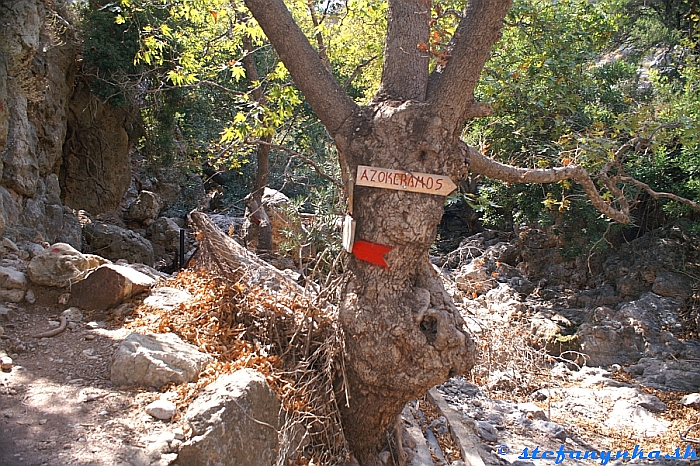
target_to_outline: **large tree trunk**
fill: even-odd
[[[454,375],[467,373],[475,362],[475,348],[456,307],[445,291],[429,260],[428,254],[443,212],[444,197],[433,195],[357,186],[354,193],[354,215],[356,222],[356,239],[393,247],[385,256],[387,268],[352,258],[340,316],[346,339],[350,401],[342,410],[346,436],[361,465],[371,465],[386,439],[381,433],[391,426],[406,402],[419,396],[435,385]],[[361,118],[354,126],[362,136],[354,139],[345,152],[351,174],[356,171],[357,164],[445,175],[450,167],[444,161],[455,156],[444,152],[451,144],[430,144],[428,133],[439,129],[431,126],[436,121],[419,106],[383,102],[375,104],[372,118]]]
[[[614,203],[604,201],[590,176],[581,166],[573,165],[541,170],[514,167],[498,163],[458,139],[467,119],[488,115],[491,107],[474,101],[474,90],[493,44],[497,41],[510,0],[468,0],[459,24],[449,44],[447,60],[429,74],[430,3],[423,0],[388,0],[387,29],[381,85],[372,103],[360,108],[343,90],[313,49],[281,0],[245,0],[248,6],[314,111],[335,140],[344,183],[355,179],[358,165],[450,176],[455,184],[468,178],[470,171],[510,182],[550,183],[572,178],[581,184],[597,209],[613,219],[627,224],[630,208],[618,183],[629,180],[622,177],[617,160],[608,162],[597,177],[616,199]],[[355,238],[392,247],[386,255],[387,268],[353,259],[339,316],[346,340],[349,404],[341,409],[346,436],[361,465],[373,466],[387,431],[407,400],[420,396],[427,390],[452,375],[466,373],[474,365],[475,349],[458,312],[428,260],[428,252],[443,212],[444,197],[371,187],[355,187],[354,195]],[[618,168],[616,176],[608,175],[612,168]],[[649,192],[649,186],[636,184]]]
[[[443,212],[444,196],[358,186],[354,192],[355,238],[392,247],[385,257],[388,267],[382,267],[352,258],[339,318],[345,334],[349,403],[341,408],[346,436],[356,457],[363,466],[378,465],[377,455],[386,441],[386,434],[407,401],[421,396],[430,388],[454,375],[468,373],[475,361],[475,347],[454,304],[430,264],[428,254]],[[436,86],[443,84],[439,71],[428,77],[428,56],[417,45],[429,41],[430,8],[424,0],[389,0],[389,25],[384,54],[384,71],[380,90],[371,105],[360,108],[344,93],[308,42],[280,0],[246,0],[247,4],[316,113],[333,136],[337,147],[344,181],[355,179],[358,165],[362,165],[450,176],[456,182],[468,174],[468,152],[458,138],[464,118],[484,113],[473,100],[473,90],[490,47],[476,55],[465,68],[460,79],[464,81],[458,100],[435,91]],[[507,7],[507,2],[499,2],[490,15],[464,28],[463,41],[476,36],[480,42],[495,42]],[[489,1],[476,1],[476,15],[488,9]]]

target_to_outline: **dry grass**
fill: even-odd
[[[284,290],[274,294],[261,286],[248,288],[240,282],[232,284],[201,269],[193,271],[184,271],[164,284],[191,292],[194,297],[174,310],[167,311],[142,305],[136,309],[133,320],[126,326],[139,330],[159,333],[173,332],[215,358],[215,362],[209,365],[196,382],[167,388],[177,392],[181,416],[201,388],[212,382],[220,375],[244,368],[253,368],[264,374],[281,402],[287,421],[281,432],[282,448],[278,464],[318,464],[331,465],[344,463],[347,451],[331,381],[342,362],[340,340],[333,316],[322,314],[311,302]],[[300,435],[304,436],[304,447],[295,452],[293,438],[298,446]]]
[[[481,351],[481,359],[473,370],[472,379],[489,397],[517,402],[532,402],[531,393],[543,388],[571,388],[577,383],[551,377],[551,370],[555,363],[563,361],[573,369],[579,364],[584,365],[585,354],[569,354],[575,361],[552,356],[530,339],[529,322],[525,320],[515,320],[506,325],[491,325],[478,334],[477,341]],[[680,399],[688,392],[663,391],[641,386],[641,390],[662,400],[668,408],[666,412],[655,414],[658,418],[669,422],[669,429],[665,434],[650,438],[641,438],[630,429],[614,429],[604,426],[601,419],[592,419],[550,409],[553,403],[560,401],[555,395],[543,402],[535,402],[555,421],[566,427],[568,431],[587,443],[598,446],[603,449],[622,450],[631,450],[638,444],[647,451],[656,450],[672,453],[680,446],[682,452],[689,443],[682,440],[680,436],[695,424],[700,422],[700,411],[680,404]],[[619,371],[612,374],[614,379],[633,385],[639,386],[626,372]],[[700,438],[700,427],[693,427],[688,437]],[[489,377],[498,372],[506,375],[495,382]]]

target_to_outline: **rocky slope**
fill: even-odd
[[[457,377],[431,391],[429,398],[411,403],[404,412],[403,443],[411,466],[538,464],[538,458],[524,458],[524,449],[556,452],[560,447],[574,455],[633,452],[636,445],[647,453],[691,455],[692,443],[679,437],[697,438],[700,345],[692,282],[672,275],[695,276],[697,241],[671,225],[607,254],[594,275],[557,258],[557,240],[537,230],[524,230],[517,235],[488,231],[467,239],[455,253],[434,260],[479,346],[481,361],[468,378]],[[106,260],[61,247],[15,246],[5,237],[0,266],[0,292],[19,297],[17,303],[0,306],[0,355],[5,365],[0,377],[0,459],[7,464],[72,464],[154,466],[197,464],[192,460],[224,457],[246,441],[233,442],[210,417],[198,418],[199,406],[210,406],[234,416],[241,399],[228,400],[228,395],[210,398],[217,390],[203,390],[202,378],[228,384],[217,361],[202,372],[204,359],[210,361],[236,348],[224,322],[247,322],[255,328],[266,328],[262,315],[245,317],[241,307],[219,305],[205,277],[189,283],[184,272],[166,288],[155,282],[163,276],[144,266],[105,265],[88,273]],[[273,299],[254,293],[240,295],[237,305],[273,302],[290,312],[279,289]],[[292,440],[281,433],[266,437],[270,446],[259,450],[265,456],[279,444],[288,456],[297,451]],[[274,344],[263,345],[260,354],[246,353],[244,365],[274,353]],[[54,269],[50,263],[74,263],[75,269]],[[591,460],[567,457],[566,463],[589,464]],[[131,294],[154,286],[145,299]],[[440,411],[431,416],[430,400]],[[144,338],[132,333],[156,333]],[[390,466],[392,454],[382,456]],[[561,279],[578,275],[579,281]],[[437,442],[451,436],[452,443]],[[633,295],[619,290],[637,290]]]

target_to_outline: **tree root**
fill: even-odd
[[[63,332],[67,328],[68,318],[65,316],[60,316],[60,326],[55,329],[45,332],[33,335],[34,338],[49,338],[57,335]]]

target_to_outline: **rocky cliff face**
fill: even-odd
[[[0,4],[0,234],[18,239],[41,240],[52,242],[66,242],[80,249],[82,243],[80,226],[74,209],[85,209],[95,215],[117,207],[129,184],[129,139],[123,127],[124,113],[98,103],[81,80],[76,86],[76,70],[79,47],[71,17],[64,1],[6,0]]]

